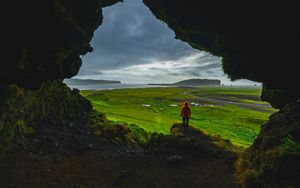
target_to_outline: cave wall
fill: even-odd
[[[32,147],[45,139],[52,138],[45,142],[53,142],[53,137],[68,140],[67,146],[71,147],[73,142],[77,142],[76,146],[84,143],[80,138],[87,136],[87,122],[92,112],[92,106],[88,100],[80,96],[77,90],[71,91],[62,81],[62,79],[71,77],[77,74],[82,63],[80,56],[92,51],[92,47],[89,44],[93,36],[94,32],[102,22],[102,8],[119,2],[122,0],[91,0],[87,1],[83,0],[30,0],[26,1],[6,1],[1,4],[1,50],[2,54],[0,74],[0,154],[5,152],[16,146],[30,146]],[[25,138],[27,135],[31,135],[32,139]],[[34,140],[30,144],[26,143],[30,140]],[[79,136],[74,139],[74,134]],[[44,135],[47,138],[40,138]],[[64,140],[60,143],[67,143]],[[73,139],[67,139],[69,137]]]
[[[259,187],[274,188],[272,187],[284,188],[288,187],[295,188],[299,187],[300,183],[299,177],[300,169],[300,102],[293,102],[288,104],[281,110],[271,116],[269,121],[261,127],[261,131],[251,147],[247,150],[245,152],[237,163],[237,175],[238,179],[244,187]]]
[[[1,5],[1,31],[3,39],[0,44],[2,53],[0,76],[0,86],[5,86],[14,83],[27,88],[38,88],[42,82],[49,80],[69,78],[77,74],[82,63],[79,57],[93,50],[89,43],[91,40],[96,29],[102,22],[102,12],[101,5],[99,0],[91,0],[87,1],[81,0],[28,0],[26,1],[7,1]]]
[[[1,91],[0,98],[0,154],[5,153],[17,147],[24,149],[46,141],[50,143],[49,138],[60,137],[65,139],[66,141],[71,134],[79,134],[71,140],[80,140],[81,136],[86,134],[88,121],[89,117],[92,112],[92,106],[89,101],[80,95],[78,90],[75,89],[71,91],[69,87],[66,84],[59,80],[44,82],[38,90],[25,89],[14,84],[0,90]],[[83,144],[81,143],[77,143],[76,145]],[[71,143],[69,147],[73,147]],[[61,143],[67,143],[65,141]],[[44,149],[47,149],[46,145]]]
[[[297,178],[290,179],[281,173],[284,166],[290,167],[290,171],[297,171],[300,166],[287,164],[286,156],[290,159],[283,148],[286,146],[286,137],[292,140],[290,145],[295,163],[299,161],[299,157],[291,145],[299,144],[299,107],[298,100],[300,95],[297,86],[299,79],[297,64],[297,50],[294,46],[298,44],[299,38],[298,20],[299,16],[298,6],[293,2],[263,2],[256,0],[237,1],[201,0],[143,0],[157,18],[165,22],[170,28],[174,30],[177,38],[187,42],[194,48],[210,52],[215,55],[222,57],[224,70],[232,80],[244,78],[264,83],[264,88],[262,98],[280,109],[263,128],[253,146],[246,152],[241,164],[245,164],[242,172],[251,172],[256,181],[249,181],[259,186],[275,185],[280,181],[278,185],[288,185],[292,186],[297,184]],[[22,137],[21,132],[31,131],[30,126],[40,126],[49,119],[47,126],[62,124],[64,119],[77,117],[85,112],[90,113],[90,105],[82,98],[69,90],[62,84],[61,80],[47,82],[51,80],[69,78],[76,75],[81,65],[80,56],[92,50],[90,42],[96,29],[102,22],[102,7],[114,4],[119,0],[88,0],[29,0],[25,1],[6,1],[1,4],[1,50],[2,54],[0,74],[0,125],[1,145],[11,143]],[[74,117],[64,116],[72,113]],[[56,119],[56,122],[51,123],[51,119]],[[266,176],[271,173],[275,176]],[[289,117],[294,117],[292,122]],[[70,113],[69,109],[75,110]]]

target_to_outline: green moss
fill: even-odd
[[[50,81],[45,83],[37,90],[29,90],[13,85],[1,89],[0,94],[0,146],[0,150],[7,150],[4,148],[9,148],[15,143],[23,143],[27,134],[33,134],[38,130],[42,131],[47,129],[49,124],[56,124],[61,125],[65,122],[70,121],[79,121],[82,119],[87,118],[92,109],[90,102],[78,94],[72,94],[70,89],[65,84],[58,80],[59,81]]]
[[[290,134],[289,136],[284,139],[284,151],[287,153],[293,154],[299,156],[300,156],[300,143],[298,143],[295,141],[294,140],[291,136]]]
[[[29,134],[34,132],[34,129],[31,127],[29,127],[24,119],[19,119],[16,123],[16,124],[19,128],[20,129],[21,129],[24,134]]]
[[[146,143],[149,139],[151,135],[152,134],[148,132],[144,130],[144,129],[137,125],[133,124],[129,124],[129,127],[130,129],[133,133],[139,140],[142,143]]]

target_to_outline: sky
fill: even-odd
[[[124,3],[117,3],[116,5],[102,9],[104,18],[102,25],[95,31],[93,39],[91,43],[94,51],[82,56],[83,64],[78,74],[74,78],[87,79],[95,79],[118,80],[124,83],[144,84],[151,83],[171,83],[186,79],[219,79],[223,84],[227,85],[231,84],[236,85],[252,85],[255,83],[247,80],[240,80],[232,83],[223,72],[221,65],[221,58],[217,57],[205,52],[194,49],[185,42],[175,39],[175,33],[163,22],[155,18],[151,12],[142,2],[142,0],[125,0]]]

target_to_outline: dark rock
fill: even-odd
[[[72,95],[79,95],[80,91],[79,89],[75,88],[73,88],[71,92]]]
[[[69,142],[73,142],[77,139],[81,139],[85,137],[87,130],[86,125],[92,111],[92,106],[88,100],[79,95],[72,95],[70,90],[65,84],[60,81],[50,81],[43,84],[40,89],[34,91],[25,89],[17,86],[11,86],[1,90],[0,99],[0,139],[1,149],[0,153],[13,146],[21,147],[24,149],[34,150],[34,148],[41,150],[55,149],[66,147],[66,146],[71,148],[74,145]],[[70,139],[72,133],[76,139]],[[73,124],[73,126],[67,126]]]
[[[297,187],[300,183],[299,178],[295,174],[300,173],[300,160],[299,139],[300,120],[299,103],[292,103],[287,105],[281,110],[273,115],[267,123],[263,125],[260,133],[252,145],[242,157],[242,162],[241,166],[244,171],[240,175],[249,187],[254,181],[256,185],[269,185],[267,187]],[[246,174],[251,171],[256,172],[250,176]]]
[[[2,22],[5,26],[2,31],[5,37],[1,44],[2,53],[6,55],[3,56],[3,62],[6,62],[6,66],[0,70],[0,85],[6,85],[15,83],[28,88],[38,88],[43,81],[58,79],[69,78],[77,74],[82,62],[80,56],[90,52],[92,49],[89,43],[91,40],[96,29],[102,22],[102,10],[99,0],[91,0],[87,1],[81,0],[75,1],[71,0],[59,1],[41,1],[29,0],[20,2],[16,5],[14,2],[5,2],[5,8],[1,12],[1,18]]]
[[[119,180],[125,179],[128,175],[127,171],[125,170],[121,170],[120,173],[119,178],[118,176]]]
[[[91,152],[93,148],[93,144],[90,144],[85,147],[81,148],[77,150],[77,153],[80,153]]]
[[[54,182],[50,182],[47,187],[48,188],[55,188],[60,187],[59,183],[52,181]]]
[[[297,127],[294,131],[293,129],[293,132],[290,133],[291,138],[297,143],[300,143],[300,126],[298,129]]]
[[[283,90],[274,89],[267,86],[267,84],[263,84],[263,88],[261,96],[261,99],[270,103],[274,108],[281,109],[287,104],[291,103],[298,100],[297,99],[300,97],[296,95],[298,94],[293,93]]]
[[[174,155],[171,155],[167,160],[168,163],[173,164],[177,164],[183,161],[184,158],[180,155],[176,155],[178,154]]]
[[[44,138],[41,142],[41,143],[43,146],[44,147],[51,147],[59,145],[58,144],[55,138],[51,137],[48,137]]]
[[[114,4],[119,2],[123,2],[123,0],[101,0],[101,6],[103,7],[110,6]]]
[[[78,188],[83,187],[79,184],[75,184],[70,187],[72,188]]]

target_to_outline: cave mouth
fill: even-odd
[[[94,53],[82,56],[93,49],[90,45],[94,32],[102,24],[102,8],[109,6],[122,0],[90,0],[38,1],[31,0],[19,2],[9,1],[4,3],[1,18],[4,33],[2,42],[3,66],[0,71],[0,154],[8,154],[1,164],[0,187],[36,187],[38,176],[45,181],[45,187],[54,186],[67,187],[71,185],[69,179],[61,178],[73,170],[75,180],[73,186],[78,187],[83,182],[89,182],[91,172],[99,182],[98,186],[107,181],[109,185],[104,187],[118,186],[120,181],[129,175],[123,165],[133,166],[137,175],[130,179],[138,180],[143,185],[134,187],[140,187],[153,182],[148,178],[156,174],[163,184],[175,187],[184,182],[188,182],[187,188],[196,185],[194,181],[181,179],[190,177],[181,175],[196,172],[195,180],[200,180],[198,188],[205,184],[209,187],[233,187],[229,177],[237,175],[244,187],[299,187],[299,174],[300,138],[299,134],[300,108],[298,81],[295,77],[298,73],[294,44],[299,35],[297,9],[296,3],[264,3],[253,1],[232,1],[204,0],[200,7],[198,1],[166,0],[143,0],[155,17],[167,24],[175,33],[177,38],[190,44],[193,48],[174,39],[174,32],[169,37],[153,34],[169,28],[162,24],[164,28],[151,27],[151,20],[146,19],[146,26],[141,21],[142,15],[135,14],[138,10],[117,16],[122,10],[104,16],[111,19],[106,24],[111,24],[110,34],[119,31],[118,35],[109,35],[99,40],[101,45],[109,48],[98,50],[97,34],[105,30],[105,25],[98,30],[93,41]],[[99,79],[120,79],[121,69],[125,75],[130,71],[136,73],[134,81],[141,77],[140,83],[155,81],[171,83],[184,72],[197,77],[211,75],[216,72],[210,69],[217,68],[224,77],[220,64],[208,61],[219,58],[194,49],[207,51],[222,58],[223,71],[232,79],[245,78],[262,82],[262,99],[269,102],[280,110],[268,118],[273,112],[263,112],[253,109],[265,104],[260,101],[261,86],[248,94],[249,90],[237,90],[230,86],[225,90],[221,87],[214,87],[206,91],[204,104],[202,87],[200,95],[196,88],[176,87],[156,90],[152,88],[125,90],[81,91],[77,89],[72,90],[61,81],[77,74],[82,64],[81,55],[85,63],[77,77],[87,78],[92,75]],[[209,137],[222,141],[228,148],[235,147],[230,141],[244,137],[249,147],[238,156],[227,155],[228,151],[202,147],[203,140],[198,144],[192,139],[170,135],[152,134],[146,145],[146,153],[159,150],[164,152],[174,145],[174,149],[168,153],[168,159],[176,159],[188,161],[194,169],[180,168],[180,171],[169,170],[162,174],[161,167],[166,167],[166,159],[159,157],[157,162],[153,162],[151,155],[147,164],[140,156],[136,157],[126,150],[115,165],[110,166],[110,157],[102,154],[106,149],[113,152],[112,159],[128,146],[140,146],[141,138],[148,138],[147,130],[156,128],[171,132],[170,128],[181,128],[174,121],[181,121],[178,113],[183,102],[191,98],[185,98],[186,94],[192,95],[191,106],[193,114],[189,124],[193,126],[200,121],[199,129],[206,131],[212,128],[212,133],[222,135]],[[61,176],[54,176],[58,183],[53,178],[45,179],[49,174],[62,166],[61,158],[55,154],[80,154],[90,152],[95,158],[87,158],[85,163],[75,160],[67,165]],[[217,169],[194,153],[194,147],[200,149],[199,154],[219,160]],[[130,16],[135,15],[132,22],[125,27],[114,27],[113,23],[124,26],[123,23],[114,22]],[[113,178],[103,182],[99,174],[112,171],[112,166],[122,166],[116,170],[116,176],[105,175],[101,177]],[[100,171],[94,171],[87,167],[84,172],[75,166],[70,169],[71,164],[88,164]],[[182,158],[176,154],[181,147],[184,156],[189,149],[194,160],[190,160],[189,156]],[[145,179],[136,178],[145,173],[153,164],[157,165],[157,170],[146,174]],[[188,64],[195,59],[207,60],[206,64]],[[130,121],[134,119],[128,114],[136,117],[149,118],[136,123]],[[168,76],[165,80],[154,73],[158,70]],[[128,124],[114,123],[123,116]],[[111,8],[130,4],[138,1],[127,1]],[[48,160],[50,164],[42,172],[40,168]],[[91,153],[92,148],[100,152],[100,156]],[[231,185],[225,186],[218,178],[225,180]],[[201,180],[213,180],[212,186]],[[221,172],[232,167],[226,176]],[[99,56],[94,65],[92,56]],[[141,129],[135,125],[150,125]],[[138,58],[130,55],[137,51]],[[217,101],[224,105],[209,104]],[[143,42],[148,46],[139,46],[139,42]],[[215,174],[213,178],[208,178],[207,174]],[[197,131],[196,136],[203,135],[201,131]],[[106,165],[99,169],[99,162]],[[121,37],[122,43],[114,42]],[[123,34],[127,35],[127,40],[122,39]],[[29,154],[29,164],[26,156],[22,154]],[[56,160],[49,158],[53,153]],[[160,121],[165,127],[153,121]],[[167,123],[160,120],[171,119]],[[198,174],[204,174],[203,178],[199,178]],[[144,30],[149,31],[146,38]],[[42,157],[40,162],[35,156]],[[136,165],[138,160],[142,168]],[[238,172],[232,172],[235,166]],[[194,50],[194,54],[187,50]],[[53,166],[54,162],[60,166]],[[106,13],[110,8],[105,8]],[[106,110],[111,109],[113,113]],[[36,171],[31,169],[37,167]]]
[[[171,84],[180,81],[190,79],[216,79],[221,81],[222,85],[227,86],[239,85],[246,86],[251,86],[251,90],[237,89],[230,93],[239,92],[239,95],[221,93],[221,88],[217,95],[209,97],[206,102],[201,99],[195,101],[187,96],[185,99],[190,101],[193,108],[203,107],[207,108],[211,107],[216,109],[216,117],[220,112],[217,110],[236,110],[236,115],[241,110],[240,120],[237,118],[231,122],[223,116],[216,120],[210,117],[202,121],[207,125],[216,126],[217,124],[224,125],[224,129],[232,129],[230,134],[222,133],[223,130],[215,133],[207,131],[212,134],[220,134],[228,139],[235,135],[234,143],[246,147],[250,146],[260,131],[260,125],[266,122],[269,115],[275,111],[271,108],[269,104],[261,102],[259,96],[260,94],[261,84],[247,80],[231,81],[223,72],[222,67],[221,58],[200,50],[193,48],[187,43],[175,38],[175,34],[166,24],[159,21],[143,3],[141,0],[132,0],[110,6],[103,9],[103,24],[96,30],[92,42],[93,52],[82,57],[83,64],[79,72],[74,78],[81,80],[98,80],[119,81],[123,84],[116,85],[112,84],[95,85],[94,83],[78,85],[66,80],[66,83],[72,88],[78,88],[83,90],[92,89],[131,88],[151,87],[147,84]],[[127,107],[120,104],[110,104],[109,100],[117,100],[115,97],[109,98],[102,97],[94,98],[86,95],[99,110],[106,113],[109,119],[135,124],[140,124],[141,121],[137,121],[122,117],[124,111],[116,112],[119,108],[125,110]],[[152,101],[138,101],[139,104],[131,109],[135,115],[135,108],[146,107],[142,110],[147,110],[156,108]],[[158,110],[164,108],[179,107],[182,100],[178,98],[169,100],[165,106],[160,106]],[[157,128],[150,131],[164,133],[168,133],[169,128]],[[101,104],[112,106],[113,112],[98,105],[100,99]],[[241,127],[237,128],[225,127],[229,123],[234,123]],[[235,105],[236,109],[223,108],[224,105]],[[246,135],[244,141],[238,141],[238,135]],[[151,96],[154,98],[165,98],[161,96]],[[172,121],[165,124],[171,125]],[[150,116],[145,112],[144,116]],[[179,121],[178,117],[172,117]],[[119,95],[120,99],[125,96]]]
[[[220,79],[223,85],[260,85],[258,83],[247,80],[240,80],[233,82],[225,75],[222,69],[221,58],[206,52],[193,48],[187,43],[175,38],[175,33],[164,23],[158,20],[144,4],[141,0],[133,0],[115,4],[115,5],[103,8],[103,23],[95,32],[92,42],[93,52],[89,53],[82,57],[83,64],[75,78],[86,79],[95,79],[118,80],[124,83],[137,84],[160,83],[172,83],[183,80],[196,78],[213,79]]]

